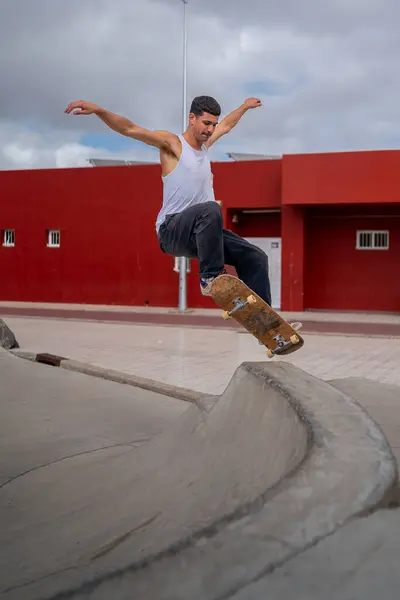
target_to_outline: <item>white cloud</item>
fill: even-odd
[[[247,0],[188,0],[188,101],[197,94],[211,94],[220,101],[224,115],[235,108],[249,95],[261,96],[264,106],[246,115],[229,136],[218,143],[212,151],[213,158],[224,158],[226,151],[281,153],[394,147],[400,139],[400,110],[397,100],[400,90],[400,73],[397,67],[400,44],[398,29],[400,3],[394,0],[344,1],[286,0]],[[104,149],[88,148],[81,143],[84,134],[105,133],[108,129],[95,117],[72,117],[64,115],[64,108],[71,100],[84,98],[98,103],[147,127],[181,131],[182,3],[178,0],[120,0],[111,4],[108,0],[71,0],[67,3],[42,0],[3,0],[0,33],[6,52],[0,55],[0,79],[2,83],[0,102],[0,168],[20,168],[83,165],[87,156],[111,156]],[[154,160],[154,154],[143,146],[138,149],[116,153],[119,157]]]
[[[136,149],[129,152],[113,152],[100,148],[92,147],[79,142],[79,133],[75,131],[71,132],[58,131],[39,133],[21,125],[16,125],[12,123],[4,123],[0,122],[0,169],[6,170],[23,169],[48,168],[89,167],[88,158],[106,158],[139,160],[149,162],[158,162],[158,155],[145,147],[141,150]]]

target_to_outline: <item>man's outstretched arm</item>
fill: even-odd
[[[69,104],[64,113],[76,115],[85,115],[94,114],[100,118],[108,127],[120,134],[141,141],[146,144],[160,148],[166,147],[174,152],[175,146],[179,141],[178,137],[174,134],[167,131],[151,131],[136,124],[124,117],[113,113],[95,104],[84,101],[76,101]]]
[[[248,98],[241,106],[226,116],[220,123],[216,128],[214,132],[205,145],[209,148],[216,141],[221,137],[231,131],[233,127],[237,124],[242,117],[249,109],[253,109],[262,106],[262,104],[260,100],[256,98]]]

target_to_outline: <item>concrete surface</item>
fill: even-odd
[[[264,402],[262,384],[256,377],[253,381],[245,372],[238,375],[224,396],[224,401],[217,404],[212,411],[213,418],[209,420],[207,409],[202,410],[193,404],[166,431],[134,452],[130,447],[119,446],[90,453],[68,455],[67,459],[54,461],[39,469],[33,470],[3,486],[0,498],[6,509],[6,522],[2,531],[2,545],[8,549],[0,568],[2,584],[8,591],[6,598],[21,598],[21,586],[34,581],[24,589],[24,598],[43,597],[43,592],[60,591],[67,585],[76,585],[99,572],[122,568],[151,556],[223,518],[243,505],[252,502],[298,464],[306,452],[308,440],[306,427],[295,415],[291,407],[281,402],[279,394],[272,392],[269,404]],[[47,367],[21,361],[21,370],[27,365],[40,370]],[[52,377],[74,375],[54,368]],[[32,403],[39,391],[31,379]],[[53,419],[57,420],[58,407],[53,407]],[[281,427],[277,428],[271,413],[279,420]],[[70,428],[65,428],[64,435],[73,435]],[[69,401],[65,397],[58,397],[61,404]],[[37,547],[43,548],[40,553],[34,552]],[[273,459],[266,454],[273,451]],[[264,440],[270,438],[270,447]],[[43,577],[47,583],[42,587]]]
[[[356,377],[332,380],[330,383],[359,402],[374,420],[377,423],[381,426],[396,458],[398,465],[400,464],[400,386],[380,383],[369,379]]]
[[[244,334],[234,330],[204,329],[200,328],[123,324],[30,318],[7,317],[7,322],[18,338],[21,349],[36,352],[48,352],[99,367],[118,371],[209,394],[221,394],[228,384],[236,368],[243,362],[265,360],[265,351],[250,334]],[[389,384],[400,385],[400,339],[352,336],[304,334],[305,344],[300,351],[281,359],[325,380],[357,376]]]
[[[143,306],[64,303],[36,302],[10,301],[2,300],[0,303],[0,312],[7,314],[7,309],[25,309],[70,311],[69,310],[88,312],[88,314],[100,311],[109,313],[122,312],[144,314],[182,314],[177,307],[165,307]],[[377,312],[345,311],[339,310],[335,311],[314,310],[300,311],[281,311],[282,316],[295,320],[313,320],[333,322],[384,323],[396,325],[400,325],[400,312],[396,313],[391,312],[387,313],[381,311]],[[210,308],[188,308],[183,314],[192,314],[199,316],[220,316],[221,310],[210,301]]]
[[[107,598],[198,599],[227,598],[260,577],[265,571],[294,556],[359,515],[391,502],[397,480],[396,462],[381,431],[357,404],[336,388],[284,362],[241,364],[219,400],[205,398],[182,408],[181,402],[99,379],[26,361],[2,352],[2,411],[7,417],[1,422],[2,436],[5,475],[0,493],[2,507],[1,547],[7,549],[0,559],[2,596],[8,600],[42,600],[61,592],[60,598]],[[147,426],[147,411],[155,399],[154,414],[169,402],[175,418],[161,419],[138,449],[133,443]],[[100,404],[96,395],[105,385],[110,396]],[[123,400],[116,400],[122,390]]]
[[[288,600],[294,598],[298,600],[397,600],[399,596],[400,577],[399,572],[400,540],[400,511],[382,510],[367,518],[358,519],[300,555],[239,592],[231,596],[232,600],[262,600],[269,598]]]
[[[69,457],[82,455],[114,448],[133,450],[159,433],[187,409],[186,403],[154,393],[119,385],[111,382],[55,369],[49,366],[37,365],[22,360],[0,349],[0,400],[1,404],[0,473],[0,487],[26,473]]]
[[[242,362],[265,360],[265,353],[252,336],[233,331],[209,329],[111,324],[32,318],[10,318],[5,319],[17,335],[22,345],[21,353],[51,352],[74,359],[67,364],[81,363],[83,370],[113,372],[116,381],[128,380],[131,376],[133,385],[138,379],[174,387],[179,386],[182,398],[188,399],[187,389],[196,391],[193,399],[203,394],[221,394],[228,384],[234,372]],[[400,463],[400,415],[398,387],[400,383],[400,339],[345,336],[333,336],[304,334],[305,346],[298,352],[280,360],[293,364],[307,372],[324,380],[343,379],[382,383],[381,391],[358,394],[356,399],[383,428]],[[400,322],[400,316],[387,315],[316,313],[321,320],[339,318],[348,320],[352,318],[364,321],[369,318],[377,322]],[[392,385],[395,393],[383,396]],[[108,307],[110,312],[116,307]]]
[[[188,402],[195,402],[204,396],[204,393],[168,384],[136,375],[132,375],[111,369],[106,369],[92,365],[89,363],[73,360],[48,353],[39,353],[28,351],[17,349],[19,350],[12,350],[12,354],[21,358],[35,362],[55,366],[72,371],[78,372],[110,381],[127,384],[137,388],[155,392],[170,397]]]
[[[137,307],[105,306],[62,304],[4,302],[0,303],[0,309],[3,314],[9,316],[27,316],[57,319],[58,318],[72,320],[89,320],[107,323],[144,323],[154,325],[172,325],[182,327],[188,326],[206,328],[233,329],[241,331],[241,327],[234,319],[226,320],[221,319],[221,310],[213,309],[214,304],[211,300],[209,309],[190,309],[183,311],[176,309],[149,307]],[[282,316],[287,319],[303,322],[303,331],[317,333],[356,334],[390,337],[400,337],[400,314],[364,313],[355,312],[351,313],[335,312],[309,311],[298,313],[282,311]]]
[[[356,454],[345,414],[337,422],[340,431],[334,435],[326,422],[320,429],[334,445],[325,447],[318,435],[314,440],[323,457],[315,456],[319,478],[307,480],[310,452],[289,477],[278,483],[252,503],[246,504],[241,518],[240,509],[231,517],[205,529],[201,534],[146,560],[138,561],[102,577],[99,557],[85,556],[84,565],[94,572],[92,581],[64,592],[58,598],[121,600],[134,597],[168,600],[213,598],[214,588],[227,590],[222,597],[240,600],[262,600],[266,597],[339,600],[397,599],[400,586],[400,574],[397,567],[399,544],[399,510],[380,510],[369,518],[355,517],[336,521],[335,531],[318,542],[318,534],[309,547],[305,541],[321,528],[335,522],[336,508],[346,509],[346,479],[329,475],[338,471],[323,461],[334,457],[335,443],[339,445],[343,431],[348,435],[347,458],[342,464],[351,466],[355,486],[366,474],[356,468],[361,447],[355,437]],[[217,398],[201,395],[222,393],[242,362],[264,360],[264,353],[251,336],[225,330],[79,322],[65,320],[7,317],[6,321],[15,332],[25,352],[54,352],[77,360],[66,361],[74,369],[77,365],[99,377],[103,368],[117,380],[131,377],[130,387],[137,379],[157,385],[153,378],[173,389],[176,384],[193,390],[191,413],[207,416]],[[395,454],[399,458],[400,434],[399,386],[400,382],[400,340],[396,338],[306,334],[306,348],[283,362],[291,363],[330,383],[344,394],[345,406],[353,398],[370,414],[383,430]],[[97,454],[93,469],[82,453],[76,480],[84,483],[83,490],[87,499],[86,515],[91,501],[96,508],[101,501],[90,496],[90,486],[107,488],[107,461],[122,461],[122,454],[105,456],[114,449],[100,443],[103,438],[119,440],[118,430],[124,431],[123,423],[111,419],[111,435],[107,423],[107,410],[90,428],[90,419],[84,418],[78,447],[88,444],[89,454]],[[28,400],[4,426],[0,423],[0,438],[6,439],[2,432],[12,423],[8,439],[12,452],[4,452],[0,447],[1,471],[5,476],[14,456],[21,473],[46,463],[47,448],[64,457],[66,439],[52,418],[44,439],[32,437],[33,462],[26,447],[18,457],[17,440],[23,441],[27,430],[24,424],[16,426],[27,413]],[[74,485],[75,458],[65,459],[43,470],[47,495],[45,499],[54,510],[61,507],[60,495],[63,489],[67,499],[80,494]],[[287,530],[280,536],[281,511],[286,510],[285,493],[300,482],[297,500],[292,506],[305,511],[315,501],[314,490],[323,491],[326,481],[331,486],[326,505],[321,494],[321,506],[298,524],[298,535],[292,546]],[[139,428],[135,430],[134,411],[130,417],[134,433],[131,453],[141,444],[142,453],[148,444],[143,442],[155,435],[150,444],[167,435],[170,426],[188,406],[178,401],[179,410],[165,413],[153,430],[151,417],[147,437],[139,434],[146,429],[146,418],[138,419]],[[400,316],[386,315],[314,313],[313,320],[333,320],[398,324]],[[42,594],[32,596],[36,584],[50,594],[63,574],[57,571],[50,578],[34,583],[8,591],[6,598],[47,600]],[[253,517],[269,506],[274,529],[265,531]],[[67,473],[65,487],[51,486],[58,463],[71,461],[61,472]],[[210,554],[210,539],[222,541],[214,534],[226,533],[226,562],[221,561],[222,544]],[[129,539],[113,538],[112,542],[99,551],[116,555],[120,543],[122,550]],[[32,364],[33,368],[44,373],[43,383],[53,376],[57,379],[61,370]],[[67,430],[73,431],[75,422],[79,420],[79,401],[77,397],[74,413],[77,419],[68,420],[68,410],[62,411]],[[25,487],[36,503],[27,507],[27,514],[43,501],[34,486]],[[389,484],[378,505],[398,496]],[[91,440],[96,439],[97,427],[100,432],[99,452],[91,453]],[[128,398],[132,396],[132,388],[114,383],[112,390],[127,389]],[[305,389],[305,406],[312,395],[312,387],[306,384]],[[333,413],[343,412],[334,399],[329,404]],[[46,411],[36,413],[44,425],[49,416]],[[256,566],[254,572],[243,563],[243,556]],[[0,369],[0,400],[5,380]],[[149,573],[155,578],[153,589],[148,588]],[[128,418],[129,410],[120,409],[123,422]],[[213,570],[202,570],[216,558]],[[127,433],[122,436],[121,446],[124,453]],[[107,311],[118,311],[120,307],[102,307]],[[6,519],[2,510],[0,532]],[[119,503],[115,502],[112,509],[118,511]],[[86,483],[87,472],[94,474]],[[13,539],[14,551],[19,542]],[[80,374],[85,382],[91,378]],[[75,397],[80,386],[74,386]],[[369,437],[369,426],[363,431]],[[224,472],[221,457],[220,474]],[[257,562],[261,556],[264,567]]]

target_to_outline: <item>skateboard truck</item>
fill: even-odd
[[[267,349],[267,356],[272,359],[274,355],[279,355],[281,352],[283,350],[289,346],[298,344],[300,341],[299,337],[295,333],[290,337],[289,342],[283,335],[279,334],[273,337],[277,344],[277,348],[275,350]],[[302,322],[294,322],[289,325],[297,332],[302,326]]]
[[[269,358],[273,358],[274,355],[278,355],[283,351],[289,346],[296,345],[301,341],[297,335],[292,335],[288,341],[282,334],[278,334],[272,338],[277,344],[277,349],[272,350],[268,348],[266,353]],[[255,304],[258,301],[254,295],[250,295],[244,300],[239,297],[235,298],[232,302],[235,307],[230,311],[224,311],[222,317],[226,320],[232,317],[233,314],[249,305]],[[296,330],[301,328],[302,324],[300,323],[293,323],[294,329]]]
[[[283,350],[289,346],[297,344],[300,341],[297,335],[292,335],[289,341],[283,336],[279,334],[273,337],[273,339],[277,344],[277,348],[275,350],[267,349],[267,355],[270,359],[275,355],[279,355],[281,352]]]
[[[242,309],[247,306],[253,304],[254,304],[258,301],[254,295],[251,295],[246,298],[246,301],[239,297],[233,300],[234,308],[230,311],[224,311],[222,317],[223,315],[223,319],[227,320],[227,319],[231,318],[231,315]]]

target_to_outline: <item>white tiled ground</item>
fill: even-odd
[[[366,323],[400,324],[400,313],[394,313],[374,312],[370,313],[355,311],[351,312],[337,311],[311,311],[301,312],[279,311],[284,318],[293,320],[343,322]],[[64,310],[82,310],[88,312],[104,311],[112,313],[117,312],[157,314],[165,314],[169,313],[178,314],[182,314],[177,307],[174,308],[114,305],[75,304],[50,303],[20,302],[0,301],[0,314],[1,312],[1,307],[22,308],[30,308]],[[198,315],[204,315],[219,316],[222,310],[218,308],[209,308],[207,309],[189,309],[183,314]]]
[[[168,326],[99,323],[69,320],[6,317],[5,321],[14,332],[22,349],[38,352],[48,352],[100,366],[208,393],[221,393],[228,383],[234,371],[242,362],[267,360],[263,349],[251,335],[237,331]],[[357,376],[400,385],[400,339],[354,336],[304,334],[305,346],[300,351],[279,360],[285,360],[323,379]]]

